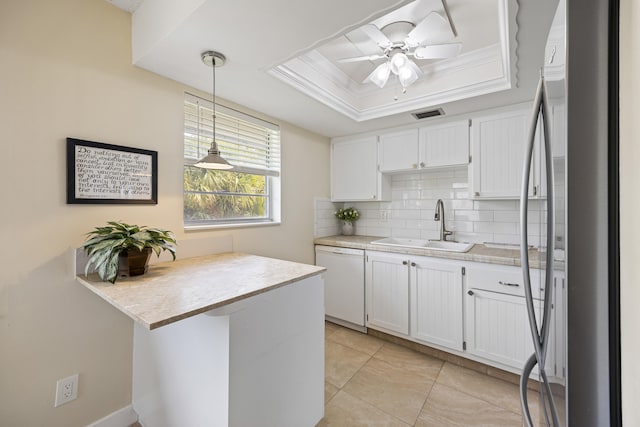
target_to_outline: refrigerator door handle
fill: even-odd
[[[529,182],[534,149],[535,137],[539,119],[542,118],[542,125],[544,144],[547,199],[547,219],[545,289],[550,289],[553,276],[554,210],[553,164],[552,159],[548,118],[550,111],[545,80],[541,72],[533,107],[525,153],[520,202],[521,242],[521,261],[528,319],[534,348],[534,352],[525,363],[520,381],[520,398],[524,417],[528,427],[534,427],[527,401],[527,384],[530,373],[537,363],[541,379],[540,384],[540,394],[547,425],[560,426],[557,411],[545,370],[545,362],[549,341],[549,329],[551,310],[551,292],[545,292],[541,327],[539,332],[534,309],[529,268],[528,239],[528,206]],[[549,423],[549,414],[553,424]]]

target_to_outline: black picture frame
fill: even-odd
[[[157,172],[158,168],[157,151],[128,147],[72,138],[67,138],[67,204],[157,204]]]

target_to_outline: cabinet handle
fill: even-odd
[[[500,281],[498,283],[501,285],[514,287],[518,287],[521,286],[517,283],[512,283]]]
[[[425,167],[425,163],[423,162],[421,162],[420,165],[421,168],[424,168]]]
[[[376,195],[372,195],[371,197],[372,199],[376,199]]]
[[[475,197],[476,196],[480,196],[480,192],[474,192]]]
[[[403,265],[408,265],[408,261],[403,261]]]
[[[411,262],[411,266],[414,267],[416,267],[416,263],[415,262]]]
[[[470,290],[466,293],[470,296],[473,296],[474,294],[475,293],[471,290]]]

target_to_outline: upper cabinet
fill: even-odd
[[[516,199],[520,197],[526,141],[531,112],[528,108],[480,117],[473,120],[471,135],[472,157],[469,170],[471,193],[474,198],[501,199]],[[544,170],[541,158],[539,132],[536,132],[536,150],[534,151],[531,178],[529,182],[529,197],[544,197]]]
[[[380,135],[379,140],[380,172],[394,172],[415,170],[419,168],[419,148],[418,129],[409,129]]]
[[[420,163],[421,167],[437,167],[469,164],[469,132],[470,122],[466,120],[439,125],[421,128],[419,132]]]
[[[390,200],[390,178],[382,175],[378,169],[377,145],[378,141],[377,136],[366,136],[339,140],[332,143],[331,148],[331,197],[333,201],[373,201]]]
[[[381,134],[379,142],[380,170],[386,173],[418,170],[427,168],[460,165],[468,164],[469,154],[469,124],[468,120],[464,120],[445,124],[414,129],[410,129]]]

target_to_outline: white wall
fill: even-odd
[[[305,262],[313,263],[314,197],[329,195],[329,140],[282,122],[282,226],[185,233],[182,228],[182,167],[183,91],[194,90],[131,65],[131,16],[102,0],[31,0],[0,3],[0,147],[0,234],[3,240],[0,251],[0,424],[4,427],[41,426],[83,426],[131,403],[132,321],[75,282],[69,248],[79,246],[88,230],[111,219],[172,229],[180,241],[232,234],[235,250]],[[154,206],[66,205],[65,137],[71,137],[154,150],[159,152],[159,204]],[[80,373],[79,399],[53,409],[55,381],[75,373]]]
[[[640,181],[640,125],[638,121],[640,109],[640,5],[636,0],[621,0],[620,21],[621,28],[620,41],[620,172],[621,280],[622,399],[623,421],[624,426],[640,426],[640,366],[639,362],[640,355],[640,270],[637,266],[640,256],[640,220],[637,215],[640,210],[640,193],[637,186]]]

